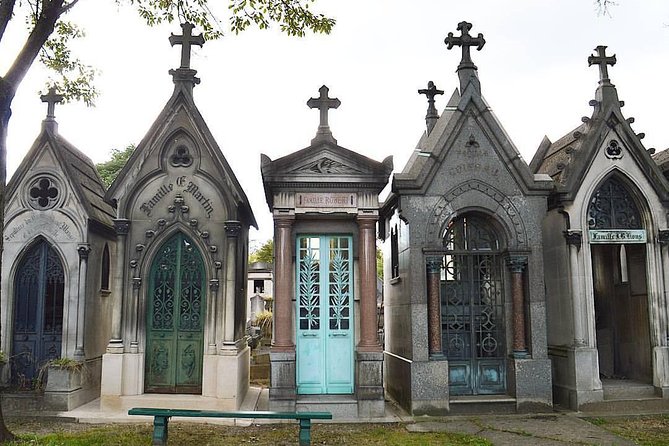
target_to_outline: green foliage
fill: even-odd
[[[273,319],[273,315],[272,311],[268,310],[264,310],[256,315],[252,324],[260,328],[263,337],[267,339],[271,338],[272,330]]]
[[[135,145],[131,144],[124,149],[113,149],[111,153],[111,158],[107,161],[95,165],[96,168],[106,188],[109,188],[110,186],[116,178],[118,174],[125,165],[135,149]]]
[[[0,365],[6,364],[8,361],[8,357],[6,353],[4,351],[0,350]]]
[[[383,255],[381,250],[377,247],[376,250],[376,267],[377,275],[382,281],[384,276],[383,269]]]
[[[273,263],[274,247],[273,239],[269,239],[259,248],[252,252],[249,256],[249,264],[257,262]]]
[[[97,71],[90,66],[83,63],[72,55],[69,44],[76,39],[82,38],[86,35],[81,28],[71,22],[62,20],[56,23],[54,32],[42,47],[38,59],[57,76],[49,80],[47,88],[55,87],[58,92],[64,96],[65,101],[74,100],[81,100],[88,106],[92,106],[99,93],[94,86],[94,82]]]

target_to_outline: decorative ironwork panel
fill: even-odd
[[[350,260],[349,239],[346,237],[334,237],[330,239],[329,256],[328,282],[329,298],[329,328],[337,330],[347,330],[350,325],[350,293],[351,267]]]
[[[60,357],[62,337],[64,294],[64,271],[58,255],[45,241],[41,241],[28,251],[19,265],[15,279],[15,302],[14,325],[12,340],[12,357],[11,364],[13,385],[22,388],[30,388],[35,384],[38,370],[46,361]]]
[[[162,246],[154,259],[151,269],[149,289],[149,305],[147,341],[147,349],[145,385],[147,392],[178,393],[201,393],[201,385],[203,350],[203,313],[205,306],[205,275],[202,257],[199,251],[190,239],[181,233],[177,233]]]
[[[489,370],[504,370],[505,355],[504,306],[501,261],[498,253],[500,244],[492,227],[484,218],[464,216],[451,223],[444,238],[445,253],[441,276],[442,322],[442,347],[444,355],[449,359],[449,367],[453,369],[451,375],[451,393],[456,394],[498,393],[506,390],[504,373],[496,375]],[[480,362],[485,360],[489,364],[498,364],[497,368],[485,368],[487,375],[484,380],[480,373],[483,369]],[[495,383],[491,382],[493,376],[500,378]]]
[[[181,260],[181,272],[180,276],[181,284],[180,317],[180,330],[197,331],[202,329],[202,293],[204,281],[204,273],[202,269],[202,260],[198,251],[190,242],[182,239]]]
[[[305,237],[300,240],[299,253],[298,287],[299,291],[299,326],[301,330],[320,330],[320,277],[319,273],[320,265],[320,239],[317,237]]]
[[[589,229],[642,229],[641,220],[639,211],[635,201],[627,189],[620,181],[611,176],[592,196],[588,209],[588,221]]]

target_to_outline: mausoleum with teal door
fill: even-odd
[[[308,147],[273,161],[262,154],[261,168],[267,201],[274,218],[274,336],[271,352],[270,410],[329,410],[345,416],[382,416],[385,410],[383,384],[383,348],[378,338],[380,301],[377,306],[376,267],[376,227],[379,204],[378,195],[387,183],[392,167],[392,158],[378,162],[338,145],[328,126],[328,110],[339,106],[340,100],[329,97],[329,88],[321,86],[318,97],[309,99],[307,106],[319,109],[320,122],[316,136]]]

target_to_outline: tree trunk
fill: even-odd
[[[4,231],[5,197],[6,175],[7,134],[8,124],[11,114],[11,105],[15,93],[11,86],[6,83],[4,79],[0,78],[0,272],[2,269],[2,256],[4,245]],[[5,424],[2,408],[2,395],[0,395],[0,443],[5,443],[14,440],[15,436],[8,430]],[[0,348],[1,346],[2,317],[0,312]],[[0,287],[0,303],[2,299]]]

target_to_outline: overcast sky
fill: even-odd
[[[431,80],[447,94],[437,98],[437,108],[441,111],[458,82],[455,70],[462,54],[458,48],[448,51],[443,40],[463,19],[473,23],[472,34],[483,33],[487,43],[482,51],[471,51],[478,68],[484,96],[528,164],[545,134],[553,141],[580,124],[580,117],[592,114],[587,102],[594,97],[598,79],[598,67],[588,67],[587,59],[596,45],[607,45],[619,62],[608,71],[625,105],[623,114],[636,119],[633,129],[645,133],[644,146],[660,150],[669,146],[669,119],[666,108],[669,103],[669,2],[665,0],[619,0],[609,16],[599,16],[592,0],[495,0],[460,2],[441,0],[319,0],[315,7],[338,20],[332,35],[293,38],[281,35],[278,30],[246,32],[237,36],[231,34],[195,49],[190,63],[202,81],[194,90],[196,104],[248,196],[261,229],[251,234],[251,239],[264,240],[272,237],[272,221],[264,197],[259,167],[261,152],[274,159],[308,146],[318,127],[318,111],[307,108],[306,101],[325,83],[330,89],[330,96],[340,98],[342,105],[330,113],[330,126],[340,145],[379,161],[393,154],[396,172],[403,167],[425,127],[426,98],[416,93]],[[112,0],[81,0],[68,18],[83,25],[88,35],[73,47],[75,54],[101,71],[96,83],[101,94],[94,109],[76,103],[57,106],[56,114],[61,134],[96,162],[107,160],[111,149],[139,143],[171,95],[174,86],[167,70],[178,67],[180,49],[169,47],[169,32],[180,33],[178,23],[148,29],[129,6],[119,8]],[[38,98],[48,75],[36,64],[20,87],[13,104],[8,139],[8,172],[11,176],[36,137],[47,108]],[[23,20],[16,18],[0,51],[0,70],[4,71],[24,38]]]

